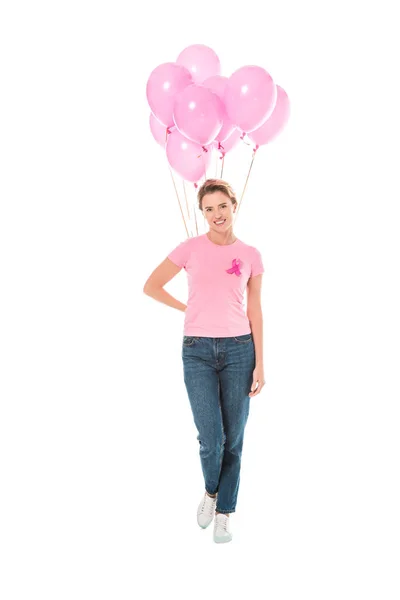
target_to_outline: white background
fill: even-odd
[[[134,2],[3,2],[0,15],[0,110],[1,410],[0,420],[2,599],[129,599],[226,597],[317,600],[399,598],[399,304],[399,150],[398,35],[393,2],[258,2],[145,3],[139,8]],[[209,44],[219,55],[224,76],[249,63],[263,66],[290,96],[292,112],[287,128],[274,143],[258,151],[236,226],[236,236],[261,250],[265,267],[262,292],[266,386],[252,402],[245,438],[237,511],[231,518],[233,542],[217,546],[212,540],[212,528],[199,530],[195,514],[204,490],[195,428],[185,390],[180,353],[184,314],[143,295],[143,286],[150,273],[186,235],[165,158],[150,134],[145,89],[148,76],[158,64],[176,59],[181,50],[193,43]],[[250,162],[251,148],[243,146],[226,158],[224,175],[240,195]],[[166,289],[186,303],[187,285],[183,269]]]

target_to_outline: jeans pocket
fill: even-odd
[[[245,334],[240,336],[236,336],[233,338],[235,342],[243,344],[246,344],[252,341],[253,337],[251,333],[249,334]]]
[[[183,336],[183,346],[187,347],[191,346],[199,339],[198,337],[190,336]]]

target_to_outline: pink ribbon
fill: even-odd
[[[236,273],[235,274],[238,276],[242,275],[241,274],[239,267],[240,267],[240,260],[238,259],[233,259],[232,262],[232,268],[231,268],[225,271],[230,274]]]

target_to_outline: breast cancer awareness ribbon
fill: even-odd
[[[231,268],[226,270],[227,273],[231,274],[235,273],[238,277],[239,276],[241,275],[240,268],[240,260],[238,259],[233,259],[232,262],[232,266]]]

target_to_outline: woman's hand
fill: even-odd
[[[253,381],[249,395],[249,397],[253,397],[258,394],[259,394],[261,390],[265,383],[264,374],[264,369],[262,365],[257,365],[253,372]],[[257,385],[258,382],[258,387]]]

